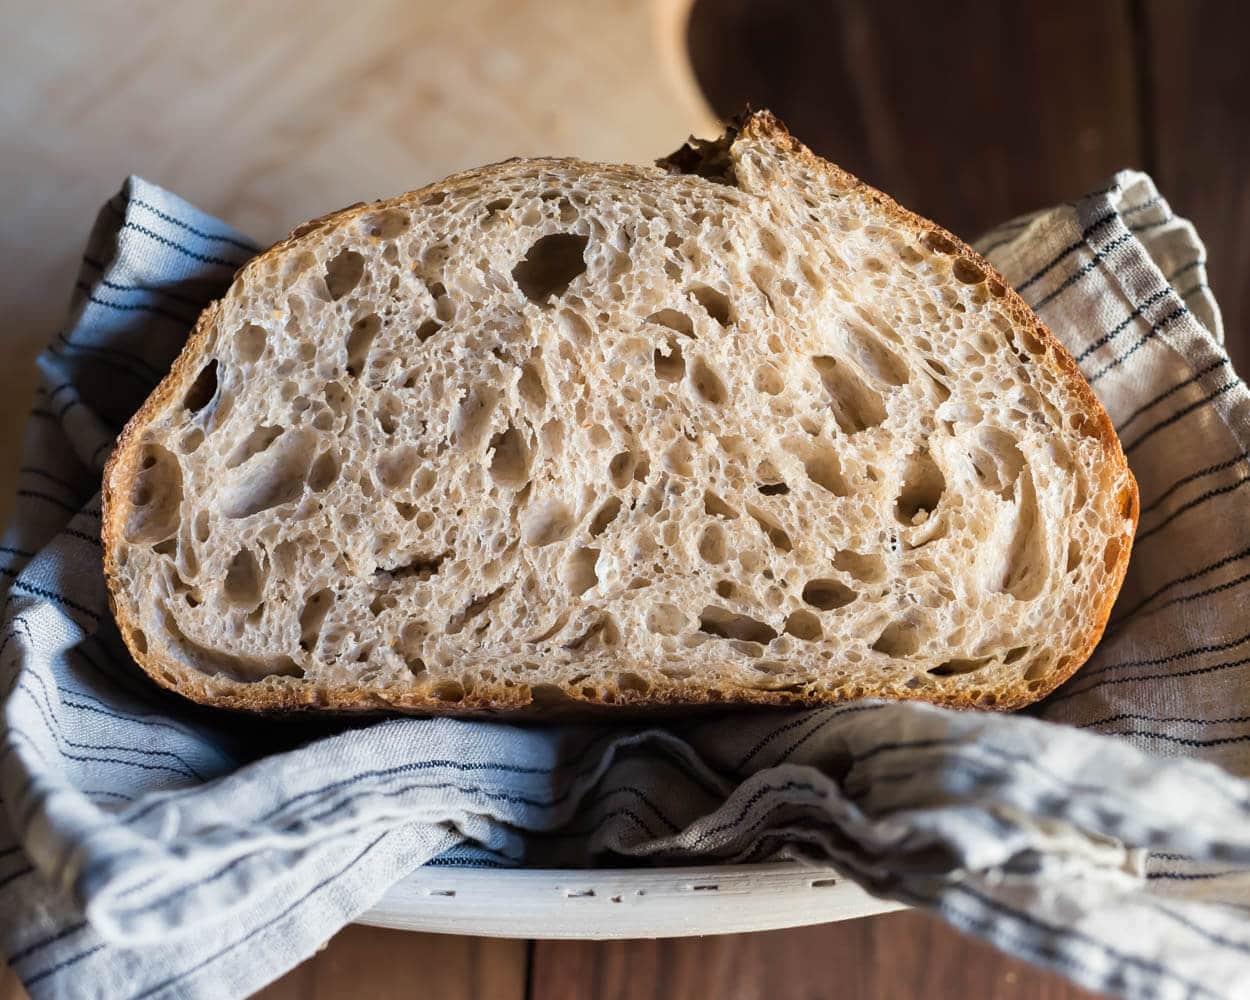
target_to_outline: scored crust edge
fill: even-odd
[[[593,714],[623,715],[756,706],[815,706],[850,700],[836,690],[827,697],[809,698],[792,692],[736,687],[726,692],[654,688],[644,695],[619,690],[613,703],[569,693],[554,705],[535,701],[526,689],[481,685],[454,705],[418,691],[385,698],[380,691],[341,686],[322,688],[295,678],[275,677],[251,683],[210,678],[197,669],[136,641],[136,624],[116,597],[121,588],[114,554],[124,542],[121,534],[124,499],[134,478],[140,435],[154,415],[189,388],[198,373],[199,349],[207,339],[220,305],[216,300],[205,307],[172,368],[122,430],[103,474],[101,536],[109,603],[123,640],[136,663],[159,685],[202,705],[261,713],[397,713],[470,717],[506,713],[548,718]],[[959,709],[980,708],[1009,711],[1040,701],[1073,676],[1088,659],[1101,638],[1126,574],[1139,514],[1139,492],[1113,423],[1067,349],[987,260],[948,231],[898,204],[892,198],[806,148],[769,110],[743,113],[716,140],[691,140],[656,165],[676,172],[696,173],[700,164],[718,168],[738,138],[766,140],[829,178],[841,195],[868,199],[894,224],[913,233],[933,250],[969,261],[1005,289],[1000,301],[1018,326],[1029,329],[1048,350],[1032,362],[1050,367],[1080,398],[1083,415],[1095,425],[1081,431],[1099,441],[1108,470],[1103,479],[1122,482],[1117,499],[1122,514],[1133,526],[1122,537],[1115,563],[1105,574],[1103,596],[1092,629],[1067,643],[1067,667],[1053,669],[1036,692],[1019,687],[1000,693],[993,704],[984,704],[964,691],[905,694],[893,700],[915,700]],[[304,224],[239,269],[234,279],[308,237],[376,209],[378,205],[437,191],[451,192],[483,173],[522,158],[513,158],[458,173],[396,198],[357,203]],[[526,162],[575,162],[537,157]],[[623,670],[633,665],[621,656]]]

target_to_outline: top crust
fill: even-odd
[[[1075,672],[1097,644],[1126,571],[1138,510],[1137,490],[1110,421],[1067,352],[990,265],[962,242],[807,150],[768,112],[754,113],[712,143],[690,143],[654,168],[519,159],[466,172],[392,200],[354,206],[307,224],[242,268],[226,297],[206,308],[173,368],[124,430],[104,474],[104,564],[115,617],[135,660],[159,683],[200,703],[268,712],[310,709],[470,714],[519,709],[551,716],[606,706],[644,711],[721,704],[811,704],[872,695],[1010,710],[1043,697]]]

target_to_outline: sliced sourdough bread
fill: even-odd
[[[769,113],[755,113],[716,141],[690,144],[655,167],[608,166],[569,160],[515,160],[467,172],[391,200],[353,207],[305,226],[242,269],[225,297],[207,308],[174,368],[123,432],[106,472],[103,538],[108,582],[118,625],[137,662],[159,683],[201,703],[256,710],[320,709],[456,713],[519,709],[814,703],[873,696],[1005,709],[1035,701],[1070,676],[1092,652],[1124,576],[1137,514],[1137,491],[1108,418],[1066,352],[993,269],[958,240],[803,148]]]

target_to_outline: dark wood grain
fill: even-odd
[[[733,114],[746,103],[772,108],[813,149],[962,236],[970,237],[1010,216],[1082,194],[1118,168],[1143,164],[1131,11],[1125,0],[1041,0],[997,5],[965,0],[939,4],[879,4],[864,0],[696,0],[689,27],[689,45],[696,74],[717,113]]]
[[[594,942],[538,942],[534,951],[530,1000],[631,1000],[640,996],[658,1000],[802,1000],[833,996],[849,1000],[902,1000],[906,998],[992,998],[996,1000],[1074,1000],[1096,996],[962,936],[925,914],[905,912],[823,926],[748,935],[650,941]]]
[[[1160,188],[1176,212],[1193,220],[1208,250],[1210,284],[1224,314],[1227,342],[1236,368],[1244,375],[1250,368],[1250,192],[1250,30],[1250,6],[1218,0],[1182,3],[1171,0],[1146,0],[1144,24],[1148,51],[1142,70],[1149,74],[1145,89],[1154,147],[1152,168]]]
[[[525,998],[527,945],[524,941],[434,935],[350,925],[333,938],[324,949],[257,994],[257,1000],[342,1000],[359,996],[379,1000],[519,1000]]]

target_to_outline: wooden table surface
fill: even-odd
[[[246,5],[200,0],[195,3],[7,3],[0,69],[0,186],[6,210],[0,228],[3,361],[0,376],[0,516],[6,516],[22,421],[33,383],[28,363],[59,320],[93,211],[132,170],[168,186],[261,239],[273,239],[296,223],[340,204],[409,188],[458,168],[521,153],[563,153],[603,159],[644,160],[668,150],[689,131],[708,132],[712,110],[730,114],[746,101],[771,108],[818,151],[967,238],[1013,214],[1076,196],[1124,165],[1150,170],[1175,210],[1195,221],[1208,247],[1211,285],[1222,304],[1234,362],[1250,364],[1250,240],[1250,108],[1249,16],[1243,5],[1215,0],[1034,0],[1018,3],[875,4],[866,0],[696,0],[685,30],[687,0],[480,0]],[[519,999],[905,997],[1073,998],[1088,994],[962,937],[924,914],[906,912],[814,928],[702,939],[590,943],[487,940],[352,927],[259,996],[272,1000],[358,996]],[[5,969],[0,1000],[25,995]]]

